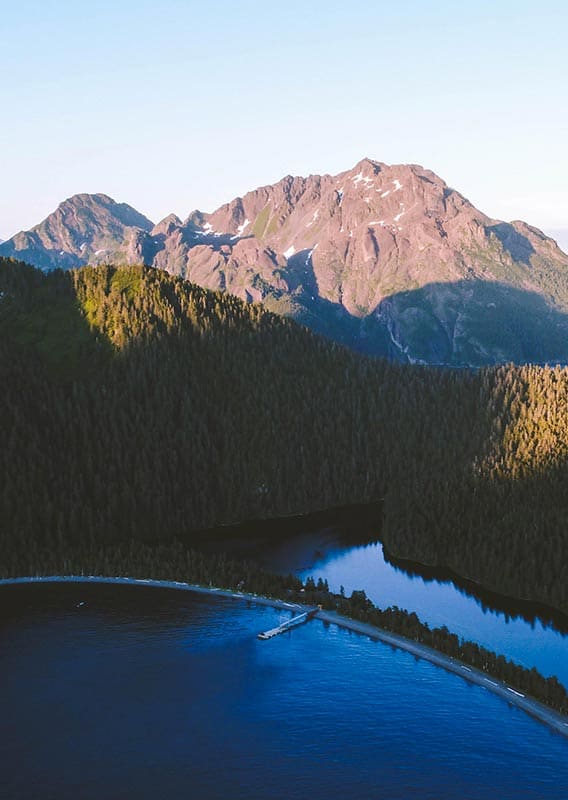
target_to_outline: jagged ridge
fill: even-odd
[[[116,204],[104,195],[79,195],[69,200],[39,226],[0,245],[0,254],[16,256],[43,268],[113,261],[144,262],[209,288],[228,291],[247,301],[261,301],[270,309],[293,317],[319,332],[365,352],[413,362],[475,365],[513,361],[567,361],[568,257],[541,231],[521,221],[507,223],[489,218],[434,173],[417,165],[391,166],[365,158],[352,169],[335,176],[286,177],[274,185],[262,187],[224,205],[211,214],[194,211],[183,222],[173,213],[154,226],[130,207]]]

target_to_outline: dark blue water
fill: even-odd
[[[282,612],[233,601],[168,590],[85,584],[0,587],[0,795],[11,800],[85,798],[210,798],[343,800],[350,799],[515,800],[568,798],[568,741],[489,693],[410,655],[316,621],[267,642],[257,641],[256,632],[274,626]]]

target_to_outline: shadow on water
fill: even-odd
[[[397,571],[412,579],[418,578],[427,583],[447,584],[452,586],[463,596],[474,599],[484,612],[491,612],[505,615],[507,621],[511,619],[523,619],[534,627],[537,622],[553,629],[564,635],[568,634],[568,616],[553,608],[539,603],[509,597],[490,590],[473,581],[462,577],[448,568],[432,567],[408,560],[398,558],[389,553],[383,545],[383,554],[385,562]]]
[[[304,554],[317,560],[323,553],[313,549],[313,534],[317,534],[317,540],[323,539],[342,549],[379,542],[382,523],[383,502],[379,501],[371,504],[342,506],[306,514],[269,519],[253,520],[233,525],[195,531],[183,538],[186,544],[207,553],[224,553],[234,558],[248,558],[259,561],[265,566],[276,568],[276,562],[266,561],[266,557],[277,550],[291,548],[299,545]]]
[[[233,558],[245,558],[259,563],[265,568],[278,572],[303,572],[314,569],[314,578],[318,578],[318,565],[323,569],[323,562],[341,557],[352,550],[370,545],[381,544],[384,561],[388,567],[412,580],[420,579],[426,583],[449,585],[463,596],[472,599],[483,611],[505,616],[506,620],[522,619],[534,627],[538,622],[564,635],[568,634],[568,616],[547,605],[512,598],[487,589],[475,582],[462,577],[448,569],[430,566],[397,557],[388,552],[382,543],[381,537],[383,502],[373,504],[344,506],[310,514],[282,518],[250,521],[237,525],[199,531],[188,537],[187,544],[211,555],[223,553]]]

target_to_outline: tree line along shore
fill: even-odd
[[[283,576],[271,573],[250,562],[232,560],[223,555],[209,555],[188,548],[180,542],[150,546],[132,542],[114,546],[85,548],[75,551],[68,549],[63,553],[52,552],[31,554],[26,567],[19,563],[3,565],[0,579],[62,575],[117,576],[209,586],[310,606],[320,605],[323,609],[397,635],[430,648],[450,658],[455,659],[505,683],[509,686],[562,714],[568,714],[568,692],[556,677],[545,677],[534,668],[528,669],[474,642],[459,638],[445,627],[432,628],[420,620],[416,613],[394,607],[380,609],[367,598],[364,591],[353,591],[350,596],[331,592],[325,580],[308,578],[304,582],[294,575]]]

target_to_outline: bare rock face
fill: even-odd
[[[126,204],[120,204],[103,194],[79,194],[63,202],[54,213],[29,231],[19,233],[0,246],[0,255],[17,258],[46,270],[75,267],[89,263],[140,263],[150,255],[148,234],[153,224],[137,211]]]
[[[411,362],[474,365],[513,361],[568,361],[568,258],[551,238],[522,221],[508,223],[489,218],[434,173],[417,165],[388,165],[365,158],[352,169],[335,176],[286,177],[274,185],[262,187],[224,205],[211,214],[195,211],[183,222],[173,214],[155,226],[128,206],[118,205],[104,195],[80,195],[62,204],[43,224],[0,245],[0,255],[12,255],[45,268],[103,261],[138,262],[142,261],[210,288],[231,292],[245,300],[263,302],[269,309],[291,316],[319,332],[359,350]]]
[[[260,300],[273,310],[290,315],[322,333],[362,351],[418,363],[476,365],[506,361],[568,360],[567,320],[568,304],[568,258],[550,237],[523,222],[506,223],[489,218],[434,173],[417,165],[391,166],[365,158],[352,169],[336,176],[286,177],[273,186],[262,187],[223,206],[210,215],[197,212],[171,230],[152,263],[205,286],[233,292],[245,300]]]

